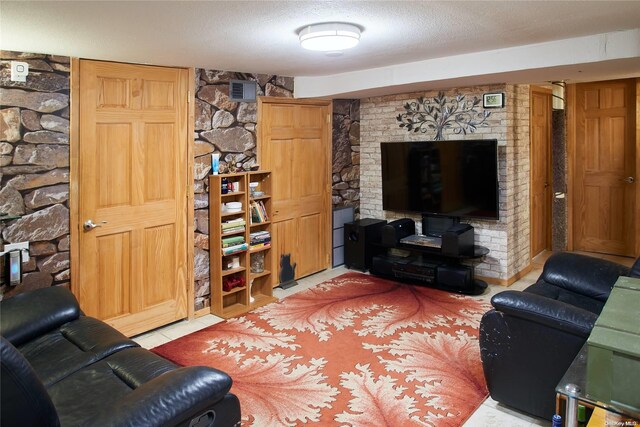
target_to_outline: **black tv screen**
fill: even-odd
[[[498,140],[472,140],[381,143],[382,177],[383,210],[438,214],[468,218],[499,219],[498,191],[497,141]]]

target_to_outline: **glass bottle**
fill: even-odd
[[[582,405],[578,405],[577,410],[577,415],[578,427],[585,427],[587,424],[587,420],[586,407]]]
[[[221,194],[227,194],[229,191],[229,182],[227,178],[225,177],[224,176],[221,180]]]

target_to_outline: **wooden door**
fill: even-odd
[[[279,273],[274,275],[274,285],[280,282],[281,262],[282,255],[290,254],[290,263],[295,266],[295,279],[326,269],[330,264],[331,212],[331,110],[330,101],[294,100],[279,98],[260,98],[258,112],[260,165],[264,168],[272,171],[272,271]]]
[[[531,162],[530,179],[531,203],[530,207],[531,245],[531,257],[534,257],[544,250],[550,250],[552,246],[551,235],[552,170],[551,143],[551,91],[543,88],[532,87],[530,101],[530,154]]]
[[[635,81],[631,79],[580,84],[576,85],[575,116],[575,139],[573,227],[574,248],[578,250],[627,256],[633,256],[636,232],[635,210],[636,176]]]
[[[78,214],[78,282],[73,286],[85,314],[104,320],[129,337],[187,316],[187,271],[188,265],[187,228],[188,78],[189,70],[80,60],[79,72]],[[92,221],[97,227],[82,228],[86,221]]]

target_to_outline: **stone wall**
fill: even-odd
[[[0,154],[0,211],[23,217],[0,225],[0,234],[5,243],[30,241],[31,260],[23,266],[24,275],[23,284],[15,288],[0,287],[0,295],[9,296],[24,290],[56,284],[68,284],[70,279],[69,264],[69,85],[70,69],[68,57],[2,51],[0,74],[1,131]],[[270,75],[250,74],[196,69],[195,160],[194,166],[195,212],[195,272],[196,310],[208,305],[209,283],[209,249],[208,175],[211,169],[211,153],[221,153],[221,167],[227,167],[230,162],[247,169],[256,164],[256,103],[240,103],[230,101],[228,87],[229,80],[256,80],[258,95],[293,97],[293,78]],[[18,60],[30,63],[30,73],[26,83],[9,82],[10,60]]]
[[[497,139],[499,143],[498,156],[499,188],[499,221],[466,221],[475,227],[476,243],[489,248],[492,252],[477,265],[476,274],[502,282],[511,278],[529,265],[529,154],[528,150],[529,124],[529,86],[491,85],[489,86],[463,87],[444,91],[446,97],[451,98],[461,94],[472,100],[488,92],[501,92],[505,94],[506,104],[505,108],[491,109],[487,127],[480,127],[473,133],[458,136],[450,129],[444,131],[444,139]],[[435,97],[439,92],[431,91],[368,98],[361,100],[360,109],[361,121],[360,170],[360,185],[361,189],[360,210],[361,217],[380,218],[391,220],[409,216],[415,220],[419,231],[421,227],[420,215],[408,215],[399,212],[383,211],[382,202],[380,155],[380,142],[424,141],[434,139],[435,131],[426,134],[411,132],[399,127],[395,117],[405,111],[403,105],[420,97]]]
[[[195,309],[198,310],[210,305],[209,242],[209,229],[208,176],[211,172],[211,154],[220,153],[220,167],[226,170],[230,165],[247,170],[257,164],[256,155],[257,102],[234,102],[229,99],[229,81],[234,80],[244,80],[255,81],[257,85],[257,95],[293,97],[293,78],[271,75],[242,73],[212,70],[196,69],[195,154],[194,170],[195,216]]]
[[[23,283],[15,288],[4,286],[0,289],[0,299],[26,290],[58,284],[68,285],[70,277],[69,262],[69,101],[70,61],[68,57],[5,51],[0,51],[0,211],[22,217],[16,220],[0,223],[0,230],[3,243],[30,242],[30,261],[23,265]],[[29,74],[25,83],[10,81],[10,60],[20,61],[29,63]]]
[[[567,172],[566,129],[566,110],[553,110],[552,115],[552,141],[551,145],[552,149],[552,186],[553,192],[566,193],[567,189]],[[568,220],[567,215],[567,201],[566,197],[560,198],[552,197],[552,250],[557,251],[563,251],[567,249],[568,232],[567,227]]]
[[[349,206],[354,208],[355,217],[358,218],[359,214],[360,186],[360,100],[333,100],[333,106],[332,159],[333,163],[332,174],[332,203],[334,208]]]

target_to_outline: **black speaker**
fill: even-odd
[[[455,291],[468,292],[473,290],[473,284],[474,280],[473,275],[473,270],[469,267],[461,265],[453,265],[449,266],[443,265],[437,266],[436,281],[439,286]]]
[[[474,252],[474,227],[467,224],[455,224],[442,234],[442,241],[441,250],[443,255],[457,257],[461,255],[472,255]]]
[[[370,244],[380,242],[381,228],[388,222],[385,220],[379,220],[367,218],[344,224],[344,262],[346,267],[364,271],[370,268],[373,256],[378,254],[383,248],[374,247]]]
[[[381,240],[382,244],[388,247],[394,247],[399,243],[402,238],[415,234],[415,221],[409,218],[394,220],[381,228]]]

